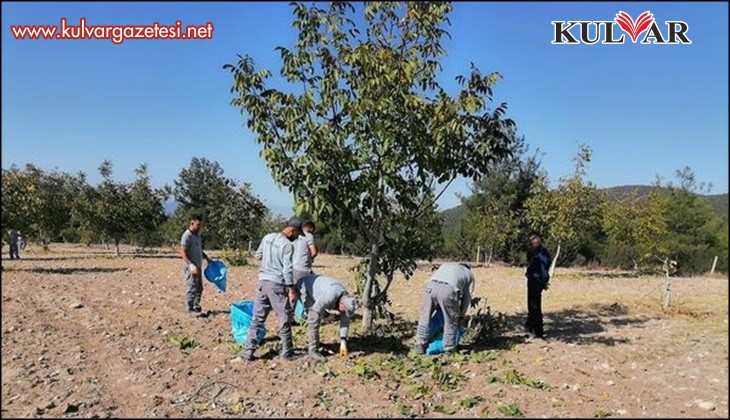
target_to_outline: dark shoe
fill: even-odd
[[[245,349],[243,349],[237,353],[237,357],[239,357],[244,360],[249,361],[250,361],[254,360],[253,353],[253,351]]]
[[[297,354],[293,351],[288,351],[290,352],[283,353],[281,354],[281,358],[287,361],[290,361],[298,359],[304,355],[300,354]]]
[[[323,356],[320,352],[316,351],[309,351],[308,353],[309,357],[314,359],[314,360],[322,362],[327,360],[325,356]]]

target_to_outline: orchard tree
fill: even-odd
[[[235,182],[223,176],[224,172],[219,163],[205,158],[193,157],[188,168],[182,169],[177,180],[174,181],[174,198],[179,204],[175,213],[182,230],[188,226],[189,217],[194,214],[199,214],[204,218],[206,225],[204,230],[205,246],[210,249],[218,247],[223,243],[220,232],[220,225],[215,221],[211,220],[211,216],[216,210],[220,211],[222,207],[227,206]],[[180,231],[175,234],[175,241],[179,242]]]
[[[165,187],[157,189],[152,187],[146,164],[141,164],[135,171],[137,178],[129,188],[131,203],[130,211],[133,212],[134,225],[130,227],[130,236],[133,238],[136,245],[147,246],[159,243],[156,236],[161,225],[166,219],[163,203],[170,194],[169,188]]]
[[[616,250],[626,249],[627,256],[632,262],[635,271],[639,269],[640,263],[647,263],[654,265],[654,259],[667,253],[666,245],[669,233],[668,228],[668,199],[665,192],[658,189],[651,190],[646,196],[640,196],[637,190],[633,190],[624,196],[616,199],[606,199],[603,203],[602,222],[609,249]]]
[[[675,172],[675,176],[679,181],[679,185],[667,184],[666,189],[668,193],[668,221],[669,233],[666,246],[670,252],[670,257],[678,263],[677,269],[680,274],[687,275],[702,273],[709,271],[713,256],[722,256],[725,267],[727,263],[727,222],[723,223],[722,219],[712,208],[708,201],[700,194],[708,194],[712,185],[698,182],[691,168],[685,167]]]
[[[116,256],[120,255],[120,243],[137,225],[136,213],[133,209],[134,204],[129,185],[113,180],[113,165],[111,161],[104,159],[98,170],[103,179],[96,188],[88,188],[79,206],[79,212],[90,230],[105,239],[111,239],[114,243]]]
[[[213,226],[220,234],[224,249],[240,251],[247,248],[249,241],[258,240],[268,209],[259,198],[252,194],[250,184],[244,184],[236,189],[231,189],[226,204],[211,208],[211,219]]]
[[[587,145],[579,145],[579,151],[574,157],[575,171],[571,176],[560,178],[556,189],[549,190],[547,177],[541,175],[535,183],[533,193],[526,203],[528,223],[531,229],[540,231],[545,237],[558,244],[550,271],[551,275],[560,256],[561,248],[566,248],[568,257],[575,256],[576,251],[583,241],[601,225],[600,209],[601,197],[596,188],[592,183],[584,181],[585,169],[591,158],[592,151]]]
[[[481,245],[484,250],[506,262],[514,262],[521,261],[524,255],[524,244],[523,239],[528,227],[525,204],[531,196],[534,184],[543,173],[540,168],[540,163],[536,154],[528,155],[529,147],[521,136],[513,145],[513,151],[511,155],[493,163],[489,171],[472,186],[472,194],[461,201],[469,209],[462,223],[471,233],[472,246]]]
[[[250,184],[244,183],[240,185],[234,180],[224,176],[224,171],[217,162],[202,158],[193,157],[189,167],[181,171],[178,180],[174,181],[174,197],[180,205],[176,210],[175,220],[179,221],[180,229],[185,229],[190,216],[195,213],[201,214],[207,224],[203,234],[206,241],[206,247],[210,249],[221,247],[228,250],[240,250],[259,234],[267,209],[259,197],[252,193]],[[181,230],[173,233],[177,242],[182,234]]]
[[[33,238],[46,249],[52,240],[60,235],[61,231],[69,225],[74,197],[79,194],[86,182],[84,173],[73,175],[56,171],[47,172],[31,164],[27,164],[23,171],[14,166],[9,170],[3,170],[2,183],[2,221],[4,229],[13,228],[20,230],[27,236]]]
[[[252,56],[240,56],[237,63],[223,66],[233,74],[232,104],[240,109],[276,182],[291,190],[302,211],[340,227],[345,238],[354,235],[365,237],[369,248],[363,297],[363,331],[371,330],[374,306],[384,303],[385,295],[376,291],[386,289],[397,269],[408,279],[416,268],[415,257],[428,257],[429,250],[418,236],[428,232],[438,198],[457,176],[475,178],[485,173],[490,163],[508,153],[513,122],[505,118],[506,104],[491,108],[492,89],[500,76],[497,72],[484,74],[472,64],[469,74],[455,77],[460,89],[453,96],[439,83],[440,61],[445,52],[442,42],[452,5],[444,2],[367,2],[358,10],[348,2],[332,2],[325,8],[293,4],[298,39],[293,48],[277,47],[283,61],[280,74],[289,85],[284,91],[271,86],[269,69],[256,69]],[[386,287],[376,286],[379,276],[385,276]],[[360,28],[354,19],[364,22]],[[363,20],[355,15],[363,12]]]

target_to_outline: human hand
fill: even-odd
[[[190,263],[189,266],[190,271],[193,275],[197,275],[199,272],[198,268],[197,267],[194,263]]]
[[[299,294],[298,290],[294,287],[288,287],[287,290],[287,294],[290,302],[292,306],[295,306],[297,301],[299,298]]]

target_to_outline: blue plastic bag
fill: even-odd
[[[298,322],[303,322],[305,318],[304,307],[301,301],[302,300],[297,300],[297,302],[295,308],[295,320]]]
[[[232,334],[235,341],[240,344],[245,344],[249,328],[252,320],[253,308],[253,300],[243,300],[230,305],[230,314]],[[260,345],[263,342],[266,334],[266,328],[262,324],[257,331],[257,340]]]
[[[438,308],[433,312],[429,326],[429,343],[426,350],[426,354],[437,354],[443,352],[443,337],[444,321],[443,314],[440,308]],[[456,332],[456,344],[458,345],[462,336],[466,329],[459,325]]]
[[[226,291],[227,275],[227,269],[225,265],[222,261],[218,260],[212,260],[206,267],[204,271],[204,275],[207,280],[216,285],[219,290],[223,293]]]

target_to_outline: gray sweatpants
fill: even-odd
[[[293,350],[292,336],[291,331],[291,320],[293,317],[293,309],[286,293],[286,288],[284,284],[264,280],[260,280],[257,286],[257,294],[254,301],[252,320],[247,335],[245,350],[253,352],[258,346],[257,339],[257,331],[260,326],[264,324],[272,308],[276,314],[279,327],[278,334],[282,343],[282,355],[290,354]]]
[[[448,284],[431,280],[426,284],[421,307],[417,330],[416,340],[416,344],[424,348],[428,346],[429,326],[431,318],[434,311],[440,307],[443,314],[444,320],[443,347],[445,351],[453,350],[456,346],[456,334],[460,314],[461,298],[457,292]]]
[[[203,290],[202,275],[202,270],[198,267],[198,274],[193,276],[188,265],[184,265],[183,272],[186,288],[186,306],[188,311],[200,312],[201,308],[200,304]]]

